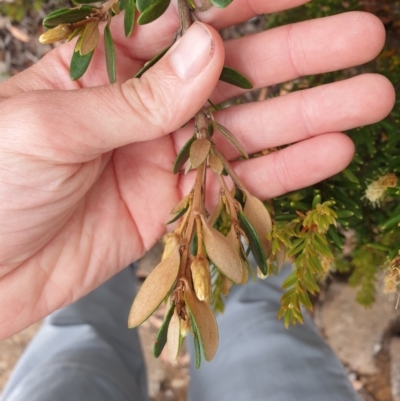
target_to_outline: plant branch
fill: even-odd
[[[192,23],[192,22],[189,5],[187,1],[188,0],[178,0],[178,9],[180,25],[180,31],[177,36],[179,37],[183,36],[190,27]]]
[[[229,162],[223,154],[216,146],[213,146],[213,149],[217,157],[218,156],[219,157],[223,164],[226,171],[232,179],[233,181],[240,190],[245,193],[248,193],[248,191],[244,185],[241,181],[239,177],[231,166]]]

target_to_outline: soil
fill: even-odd
[[[328,342],[338,354],[346,369],[353,385],[363,401],[400,401],[400,385],[397,381],[400,374],[400,348],[398,311],[389,312],[382,318],[382,310],[388,310],[385,300],[375,306],[374,314],[380,317],[379,324],[371,325],[371,314],[360,312],[354,300],[354,294],[341,282],[334,279],[323,291],[316,304],[314,319]],[[0,16],[0,81],[14,75],[38,61],[45,54],[53,47],[38,44],[37,37],[42,33],[41,20],[56,4],[59,8],[62,1],[48,0],[41,9],[35,12],[30,12],[19,22],[10,21],[6,16]],[[148,368],[150,397],[152,401],[185,401],[189,379],[189,357],[186,351],[182,351],[176,362],[171,363],[164,352],[159,359],[154,359],[151,351],[163,314],[161,309],[139,329]],[[19,357],[41,325],[37,323],[22,332],[0,342],[0,393]],[[253,33],[263,29],[265,20],[263,16],[254,19],[246,24],[225,31],[221,34],[225,39]],[[380,15],[387,25],[399,29],[398,25],[388,18],[387,7],[394,2],[386,1],[365,1],[366,7]],[[160,250],[159,245],[141,261],[138,272],[139,277],[145,278],[153,266],[158,263]],[[261,100],[276,94],[278,87],[265,89],[245,95],[243,101]],[[355,324],[340,327],[344,314]],[[340,320],[333,317],[338,310],[343,312]],[[363,314],[355,322],[351,314]],[[338,331],[344,340],[337,342]],[[360,353],[354,358],[354,347]],[[342,304],[337,304],[338,296]],[[334,295],[335,302],[330,302]]]

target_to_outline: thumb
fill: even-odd
[[[224,61],[224,48],[221,38],[214,29],[204,24],[195,22],[183,37],[179,39],[161,60],[140,78],[131,79],[124,83],[69,91],[31,91],[1,102],[1,114],[7,116],[0,125],[0,132],[11,128],[3,125],[11,122],[14,136],[16,127],[15,121],[20,121],[24,146],[40,143],[42,149],[61,147],[88,155],[102,153],[133,142],[150,140],[172,132],[192,118],[197,111],[201,108],[216,86]]]

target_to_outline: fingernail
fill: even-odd
[[[177,74],[185,78],[192,78],[198,75],[208,64],[212,58],[214,45],[212,36],[208,30],[203,24],[196,22],[189,29],[185,34],[173,48],[170,58],[170,63]]]

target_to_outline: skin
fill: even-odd
[[[4,338],[85,295],[130,263],[139,258],[165,233],[169,211],[192,186],[193,175],[172,175],[171,170],[177,152],[190,134],[189,128],[180,129],[210,96],[216,103],[241,92],[217,80],[223,64],[239,69],[259,88],[305,75],[326,72],[365,63],[377,56],[384,43],[384,27],[373,15],[356,12],[282,27],[255,35],[223,43],[215,30],[244,21],[258,14],[274,12],[304,4],[305,0],[235,0],[226,10],[211,9],[198,17],[207,24],[214,41],[214,47],[210,62],[197,77],[186,80],[173,73],[168,54],[139,80],[129,79],[146,61],[170,43],[178,26],[176,9],[172,5],[159,22],[139,28],[128,41],[123,37],[122,24],[114,21],[112,27],[117,53],[119,83],[108,86],[101,45],[87,74],[77,82],[70,82],[68,68],[73,44],[62,45],[50,53],[38,64],[0,85],[0,321],[0,338]],[[339,82],[248,105],[239,106],[218,113],[215,118],[234,132],[250,153],[273,146],[296,143],[288,148],[261,158],[234,164],[239,174],[253,194],[265,199],[315,183],[340,171],[350,163],[354,150],[352,141],[340,131],[379,121],[389,113],[394,104],[394,90],[383,76],[367,74]],[[237,156],[231,146],[222,140],[218,143],[229,158]]]

